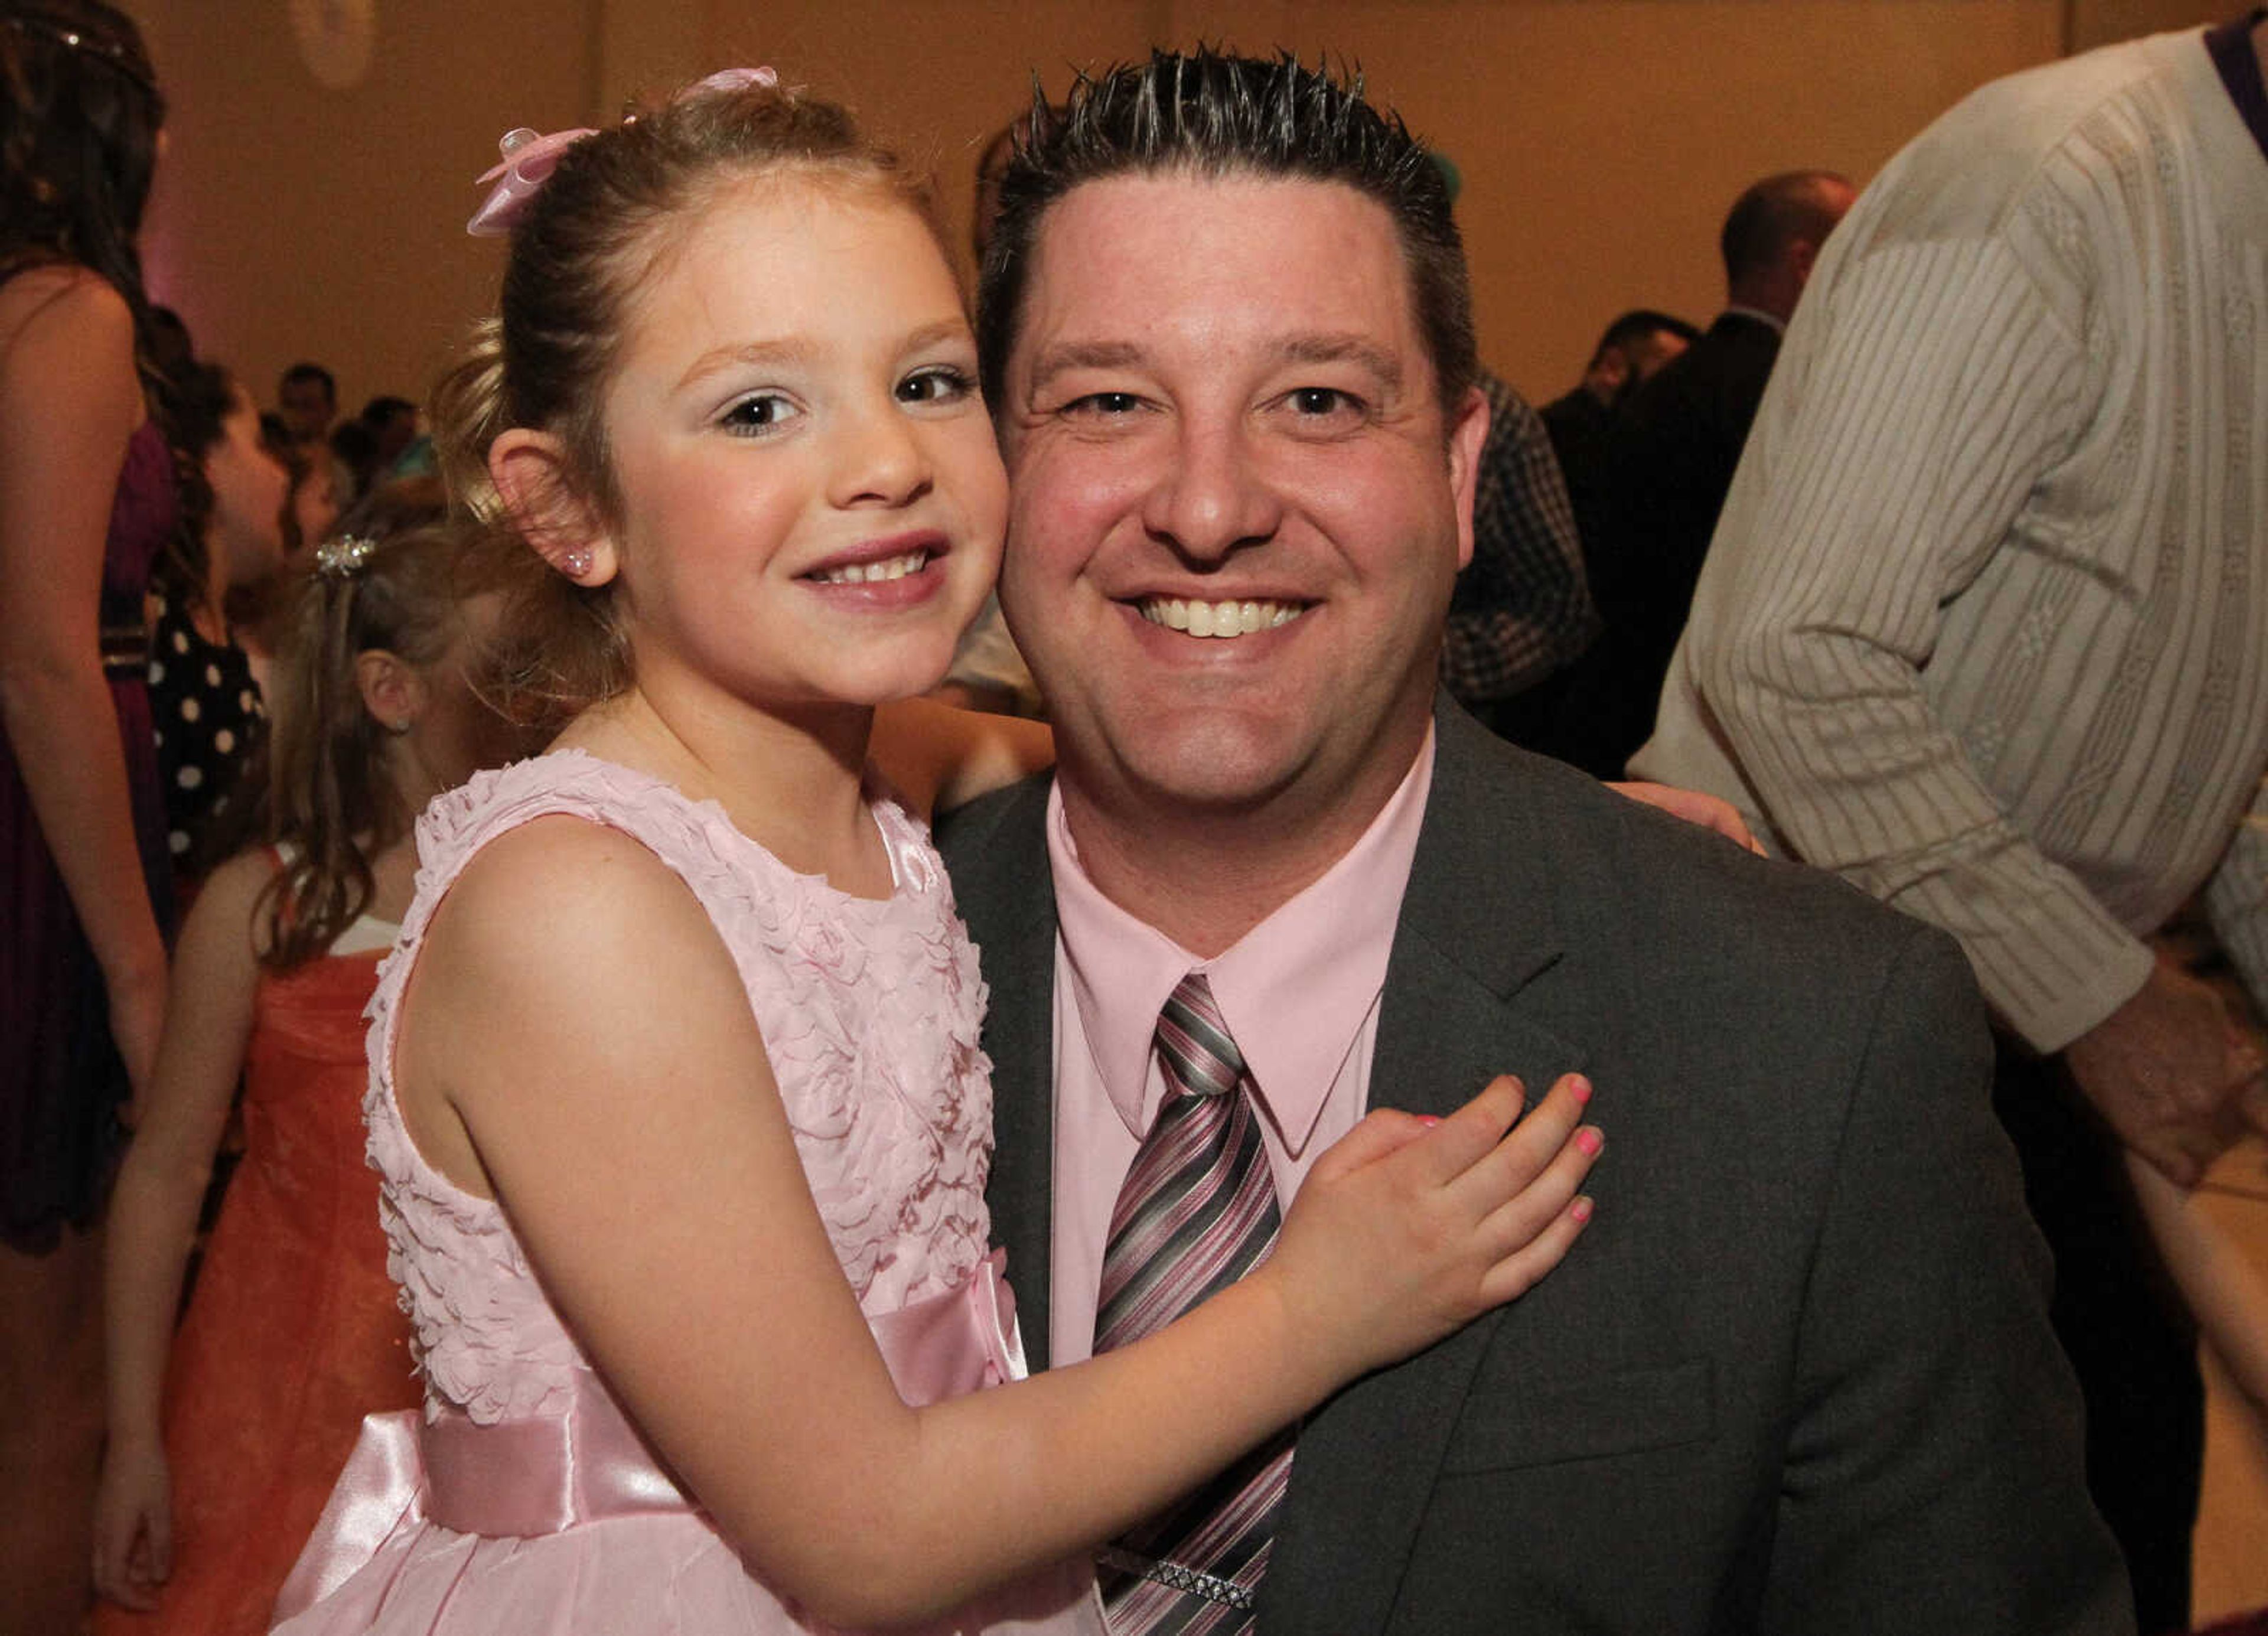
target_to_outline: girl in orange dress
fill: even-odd
[[[276,1593],[355,1442],[363,1415],[420,1402],[378,1216],[378,1178],[364,1160],[364,1008],[412,888],[412,817],[436,793],[510,757],[509,730],[475,697],[466,671],[490,599],[459,600],[453,538],[431,525],[378,542],[350,534],[325,542],[298,598],[280,654],[269,794],[272,844],[238,855],[211,874],[182,932],[152,1090],[114,1199],[107,1264],[109,1436],[96,1509],[94,1560],[100,1632],[264,1632]],[[178,1334],[173,1330],[195,1218],[241,1072],[245,1148]]]

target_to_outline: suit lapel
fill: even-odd
[[[1370,1083],[1371,1103],[1441,1115],[1454,1109],[1498,1072],[1520,1073],[1534,1101],[1560,1074],[1581,1065],[1580,1051],[1523,1011],[1523,992],[1560,960],[1548,859],[1524,801],[1528,781],[1504,777],[1501,748],[1454,706],[1438,712],[1435,778],[1390,961]],[[1303,1426],[1260,1614],[1263,1632],[1382,1630],[1476,1368],[1501,1316],[1492,1315],[1408,1362],[1356,1382]]]
[[[1049,782],[1042,778],[1019,787],[967,831],[956,829],[946,846],[959,906],[980,951],[990,999],[982,1042],[992,1063],[995,1151],[987,1191],[994,1242],[1005,1249],[1027,1358],[1035,1372],[1047,1367],[1049,1348],[1053,1129],[1052,997],[1057,923],[1044,829]]]

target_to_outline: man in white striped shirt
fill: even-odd
[[[2010,77],[1975,93],[1894,158],[1837,230],[1799,308],[1723,514],[1650,741],[1631,772],[1724,794],[1775,847],[1829,868],[1960,938],[2016,1049],[2004,1050],[1999,1108],[2026,1160],[2028,1191],[2058,1256],[2058,1323],[2088,1393],[2095,1498],[2128,1550],[2145,1631],[2186,1625],[2188,1546],[2203,1432],[2191,1338],[2159,1302],[2138,1232],[2124,1225],[2118,1142],[2186,1184],[2260,1107],[2257,1062],[2213,991],[2155,960],[2145,941],[2197,888],[2254,996],[2268,990],[2268,98],[2263,95],[2264,12],[2218,30],[2155,37]]]

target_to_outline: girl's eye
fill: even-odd
[[[940,404],[962,402],[976,391],[972,377],[965,371],[954,365],[937,365],[915,372],[899,383],[896,394],[902,402]]]
[[[777,394],[756,394],[733,403],[723,415],[720,424],[735,435],[754,436],[763,434],[802,413],[799,408],[784,395]]]

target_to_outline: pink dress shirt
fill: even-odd
[[[1202,967],[1255,1083],[1264,1142],[1282,1201],[1288,1203],[1314,1161],[1366,1111],[1380,996],[1430,789],[1435,746],[1431,727],[1408,775],[1362,836],[1330,870],[1211,962],[1202,961],[1105,897],[1082,869],[1058,794],[1050,794],[1047,833],[1058,917],[1054,997],[1054,1124],[1050,1365],[1065,1366],[1092,1355],[1096,1298],[1111,1213],[1124,1177],[1165,1094],[1152,1037],[1163,1004],[1188,970]]]

